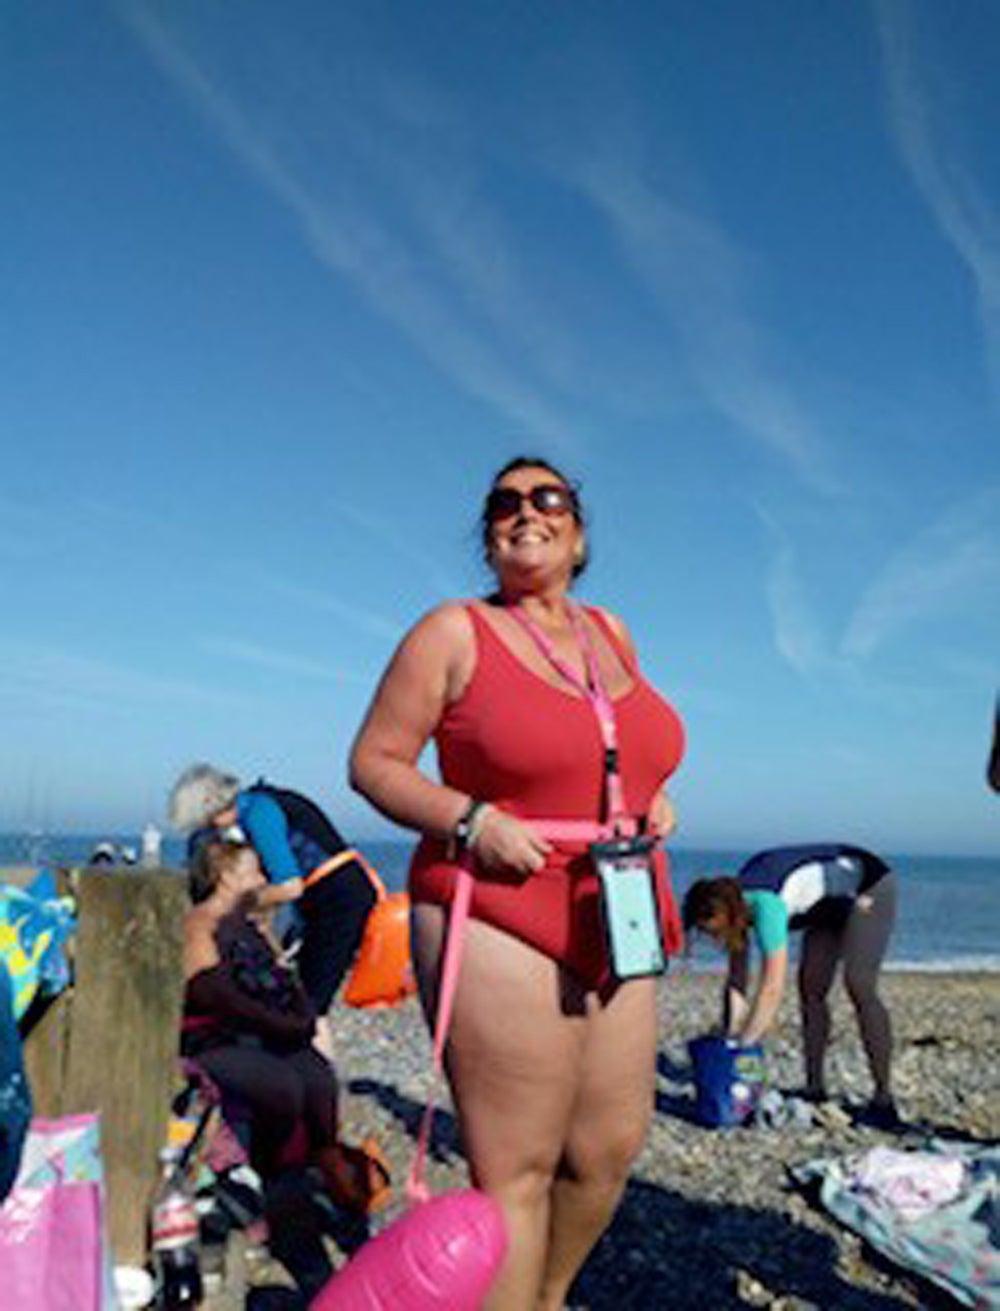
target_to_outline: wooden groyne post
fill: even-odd
[[[109,1234],[116,1264],[141,1264],[145,1258],[147,1209],[157,1176],[157,1154],[164,1141],[171,1096],[178,1086],[177,1047],[182,988],[181,927],[187,905],[186,882],[177,870],[120,869],[82,870],[71,877],[77,905],[77,928],[72,944],[74,984],[53,1003],[30,1032],[25,1043],[25,1062],[37,1117],[99,1111],[107,1193]]]

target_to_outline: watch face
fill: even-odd
[[[459,846],[467,846],[472,824],[476,814],[481,807],[481,803],[473,802],[457,822],[454,831],[455,840]]]

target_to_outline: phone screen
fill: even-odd
[[[604,857],[595,853],[601,885],[605,925],[614,974],[620,978],[640,977],[662,973],[666,964],[662,941],[660,919],[651,870],[646,852],[637,852]]]

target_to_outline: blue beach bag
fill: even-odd
[[[717,1035],[703,1035],[689,1042],[688,1048],[691,1060],[696,1094],[695,1115],[698,1122],[707,1127],[722,1127],[742,1124],[752,1116],[764,1086],[763,1050],[760,1044],[741,1045],[736,1040]]]

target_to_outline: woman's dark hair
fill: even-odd
[[[506,476],[521,469],[532,468],[543,469],[572,491],[574,500],[573,517],[581,532],[582,551],[579,559],[574,561],[572,572],[573,579],[579,577],[589,564],[590,556],[586,533],[586,523],[579,497],[580,485],[567,477],[546,458],[522,455],[509,460],[493,477],[488,491],[493,491]],[[492,527],[485,504],[480,519],[481,540],[484,559],[490,566],[491,531]]]
[[[245,851],[254,850],[249,844],[220,837],[209,837],[197,847],[190,858],[188,873],[188,891],[192,903],[197,904],[206,900],[215,892],[224,874],[235,866]]]
[[[684,898],[682,916],[685,931],[704,930],[714,920],[718,920],[716,930],[729,951],[737,952],[746,950],[750,924],[750,913],[739,881],[731,876],[698,879],[688,890]]]

